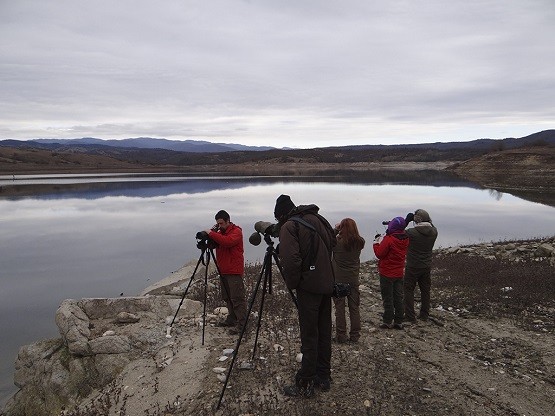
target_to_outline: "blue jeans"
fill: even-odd
[[[383,322],[389,324],[393,322],[400,325],[403,321],[404,315],[404,310],[403,295],[404,291],[403,284],[403,278],[391,278],[381,275],[380,276],[380,286],[384,309]]]

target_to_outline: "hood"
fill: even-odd
[[[417,224],[416,224],[414,228],[416,231],[423,235],[430,235],[434,233],[434,227],[431,223],[427,222],[421,222]]]
[[[300,205],[290,213],[288,217],[290,217],[301,214],[316,214],[320,211],[318,206],[314,204],[309,204],[311,205]]]

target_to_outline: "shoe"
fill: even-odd
[[[216,327],[231,327],[236,325],[234,324],[226,321],[222,321],[217,323],[216,322]]]
[[[344,344],[348,342],[347,338],[342,338],[336,337],[335,339],[334,337],[332,341],[340,344]]]
[[[393,328],[393,324],[390,323],[390,324],[383,322],[380,326],[381,329],[391,329]]]
[[[299,397],[310,398],[314,396],[314,382],[310,381],[312,382],[307,383],[307,386],[303,387],[296,385],[286,386],[283,391],[284,395],[291,397]]]
[[[315,388],[321,390],[319,391],[325,392],[329,391],[331,387],[331,379],[327,378],[323,379],[325,378],[316,377],[316,378],[314,382],[314,386]]]
[[[349,340],[350,343],[358,343],[359,339],[360,338],[352,338],[352,336]]]
[[[233,327],[229,329],[228,332],[229,335],[239,335],[241,333],[242,329],[238,327]]]
[[[402,330],[404,329],[403,324],[399,323],[395,323],[393,326],[393,328],[398,330]]]
[[[428,316],[420,315],[418,318],[419,320],[426,321],[428,320]]]

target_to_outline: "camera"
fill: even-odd
[[[333,288],[333,297],[338,298],[346,297],[346,296],[350,295],[351,291],[351,285],[347,283],[335,282]]]
[[[257,221],[254,225],[255,232],[249,237],[249,242],[253,245],[257,246],[261,243],[262,239],[261,233],[266,238],[274,237],[275,238],[279,236],[280,225],[269,222],[261,221]]]
[[[391,221],[382,221],[382,225],[388,225],[390,222]]]
[[[196,233],[195,237],[197,240],[197,248],[204,250],[208,248],[209,249],[213,249],[217,247],[217,243],[216,243],[211,239],[209,238],[209,234],[205,231],[200,231]]]

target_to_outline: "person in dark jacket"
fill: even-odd
[[[226,303],[228,310],[228,316],[221,326],[231,327],[228,332],[232,335],[239,334],[245,324],[247,316],[247,306],[245,290],[243,279],[244,267],[244,250],[242,229],[230,221],[230,216],[224,209],[215,214],[216,224],[212,229],[206,231],[210,239],[216,243],[216,259],[221,276],[220,282],[221,286],[222,298]]]
[[[365,245],[365,239],[360,236],[356,222],[350,218],[345,218],[335,226],[337,244],[333,251],[333,267],[336,281],[349,284],[351,289],[350,294],[346,297],[333,298],[335,306],[335,312],[336,340],[338,343],[353,342],[359,342],[361,328],[360,309],[360,290],[359,292],[360,280],[359,276],[360,268],[360,258],[361,252]],[[347,325],[345,313],[346,303],[349,310],[349,317],[350,325],[349,338],[347,338]]]
[[[377,234],[373,246],[374,252],[378,260],[378,267],[380,278],[380,286],[382,299],[384,308],[383,321],[380,327],[386,329],[403,329],[404,308],[403,301],[403,280],[406,255],[409,244],[409,240],[405,230],[405,219],[401,217],[394,217],[388,224],[386,234],[380,242],[381,236]]]
[[[413,213],[408,213],[405,219],[407,225],[414,220],[415,226],[406,230],[409,240],[409,244],[406,262],[404,285],[404,303],[405,321],[412,323],[416,323],[416,317],[414,303],[414,291],[418,283],[421,296],[421,303],[419,315],[419,319],[427,320],[430,314],[431,302],[431,272],[432,252],[438,233],[437,229],[433,224],[428,212],[422,209],[418,209]]]
[[[331,370],[331,343],[332,333],[331,302],[334,280],[331,262],[332,251],[336,243],[335,233],[328,221],[318,213],[319,207],[313,204],[296,207],[288,195],[282,195],[277,198],[274,215],[280,226],[279,239],[279,258],[284,279],[288,289],[296,291],[300,331],[302,359],[301,367],[296,373],[294,385],[285,387],[284,394],[292,396],[312,397],[315,387],[325,391],[330,390]],[[316,231],[292,219],[295,217],[300,218],[310,224]]]

